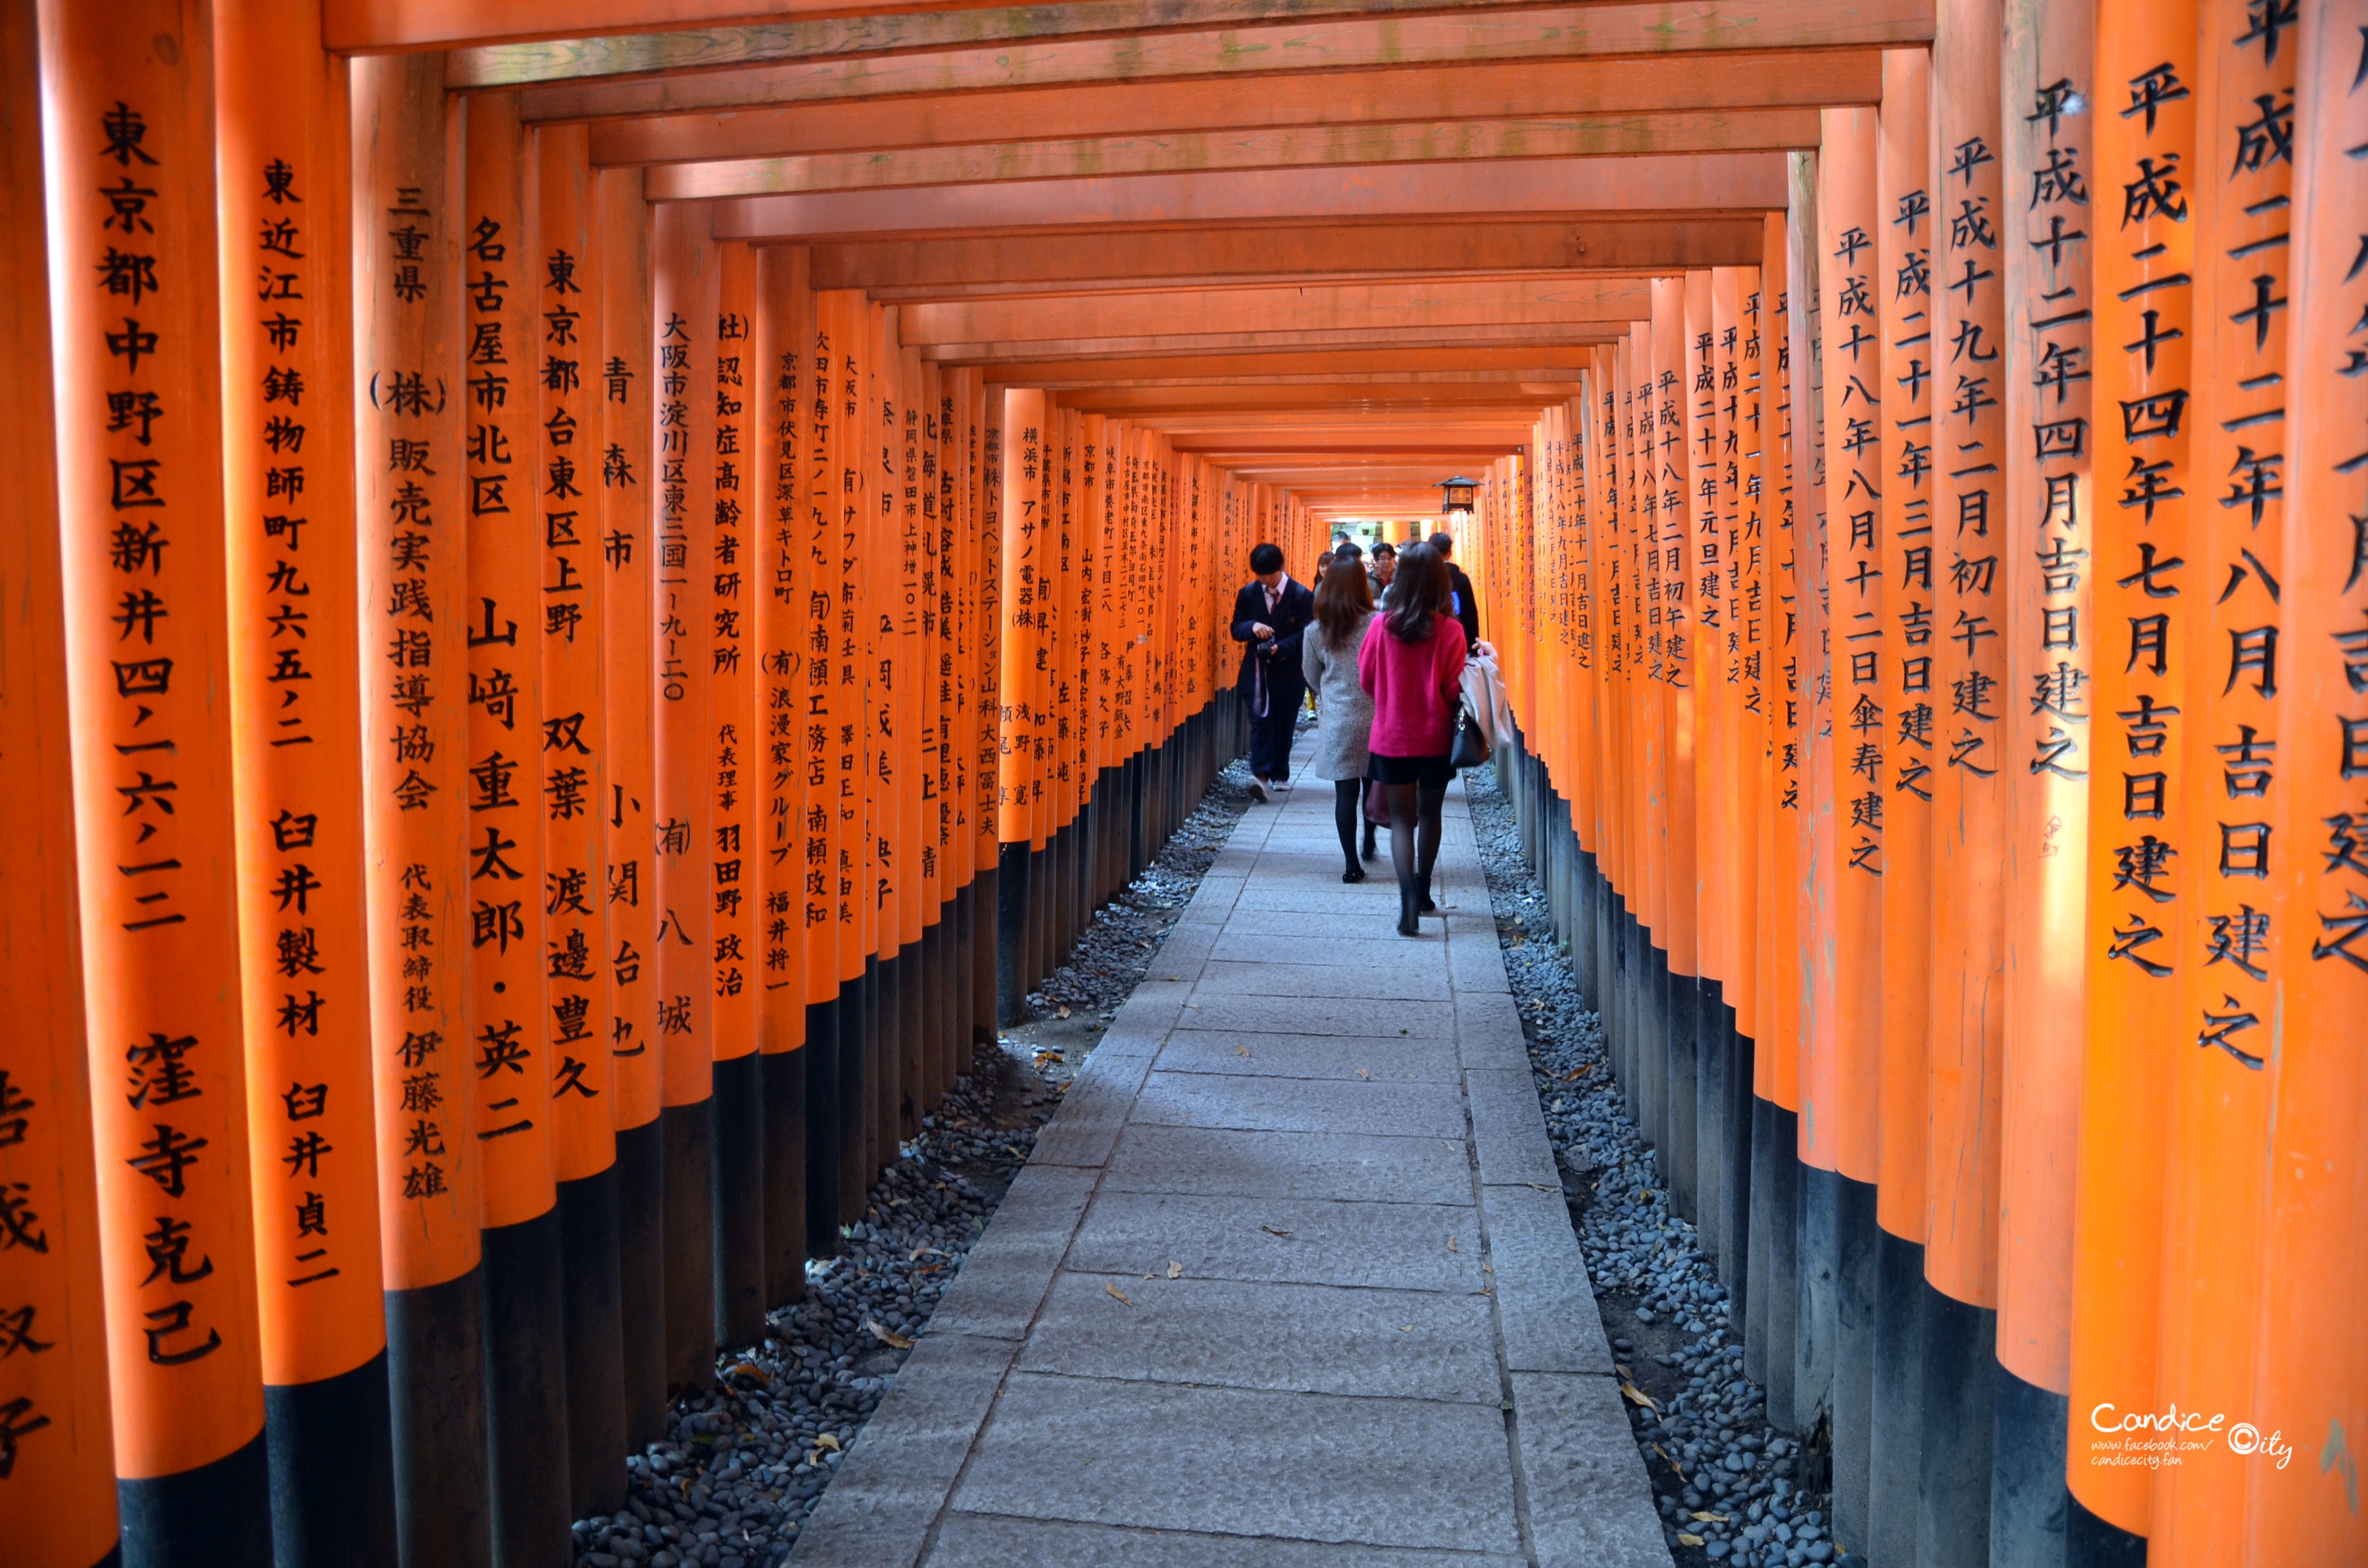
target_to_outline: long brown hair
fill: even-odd
[[[1396,571],[1383,601],[1390,633],[1407,644],[1421,643],[1432,634],[1432,619],[1448,613],[1452,584],[1444,560],[1429,545],[1417,542],[1397,552]]]
[[[1320,629],[1323,645],[1333,653],[1344,652],[1352,637],[1359,634],[1374,608],[1370,585],[1360,561],[1338,561],[1325,570],[1315,597],[1315,616]]]

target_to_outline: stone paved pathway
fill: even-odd
[[[850,1568],[1327,1567],[1338,1564],[1641,1568],[1669,1563],[1551,1157],[1460,788],[1450,794],[1436,895],[1445,915],[1402,939],[1385,849],[1363,885],[1342,884],[1328,784],[1308,779],[1279,806],[1251,809],[1073,1088],[803,1532],[794,1562]]]

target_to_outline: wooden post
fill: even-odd
[[[2300,1462],[2282,1473],[2261,1457],[2249,1461],[2245,1512],[2248,1561],[2368,1556],[2368,1528],[2356,1506],[2358,1455],[2332,1449],[2328,1436],[2362,1430],[2364,1373],[2357,1306],[2362,1281],[2358,1253],[2338,1250],[2368,1229],[2357,1163],[2367,1131],[2360,1054],[2349,1048],[2368,997],[2368,885],[2360,781],[2368,772],[2368,381],[2351,370],[2368,347],[2368,274],[2358,267],[2358,215],[2368,208],[2368,163],[2350,154],[2368,141],[2368,85],[2360,76],[2359,6],[2314,6],[2296,35],[2297,103],[2288,375],[2292,381],[2285,629],[2297,653],[2285,676],[2279,764],[2294,790],[2290,820],[2305,836],[2278,866],[2284,934],[2273,959],[2286,1029],[2277,1072],[2254,1355],[2254,1425],[2287,1434]]]
[[[352,334],[346,67],[321,49],[317,7],[257,0],[215,10],[221,189],[224,491],[232,640],[231,720],[239,838],[241,944],[255,1205],[276,1553],[280,1560],[393,1563],[395,1545],[380,1254],[368,996],[362,792],[353,760],[362,748],[353,513]],[[284,890],[316,883],[292,902]]]
[[[802,825],[800,895],[794,900],[804,953],[807,1080],[806,1246],[814,1256],[836,1256],[842,1216],[841,995],[835,894],[837,778],[835,697],[837,682],[838,544],[833,440],[838,418],[828,320],[819,293],[810,296],[803,321],[799,437],[804,453],[795,505],[805,638],[800,739],[805,804]]]
[[[552,1096],[561,1084],[547,1036],[544,844],[541,801],[541,547],[534,417],[540,326],[530,311],[536,279],[525,189],[526,153],[514,95],[495,93],[465,103],[461,256],[461,352],[457,374],[466,435],[468,696],[465,801],[472,1004],[465,1026],[478,1102],[476,1135],[484,1163],[486,1392],[495,1561],[511,1563],[551,1562],[565,1550],[569,1516],[561,1229],[556,1205]]]
[[[858,631],[864,608],[865,581],[858,546],[864,476],[860,449],[864,430],[860,346],[864,324],[861,296],[836,290],[817,295],[817,359],[828,358],[827,490],[816,500],[822,511],[828,590],[834,603],[831,759],[832,866],[827,896],[840,1000],[838,1063],[839,1168],[836,1225],[860,1220],[873,1171],[870,1159],[873,1123],[870,1108],[874,1070],[869,1042],[874,1036],[864,988],[866,957],[858,892],[869,886],[869,849],[861,731],[866,722]]]
[[[583,127],[540,128],[529,137],[531,244],[518,261],[529,331],[517,357],[536,389],[534,468],[524,475],[540,547],[539,592],[529,628],[538,644],[542,689],[537,756],[545,860],[543,957],[547,1010],[540,1023],[551,1069],[553,1165],[564,1275],[562,1280],[571,1518],[608,1513],[622,1504],[627,1442],[612,1018],[606,926],[610,742],[605,697],[605,602],[610,574],[602,548],[600,377],[606,266]]]
[[[755,460],[763,403],[755,338],[756,256],[737,243],[718,246],[719,297],[714,326],[712,460],[712,535],[709,553],[691,574],[712,639],[710,738],[706,783],[712,793],[709,836],[699,851],[711,869],[709,889],[715,1148],[713,1159],[715,1337],[723,1346],[752,1346],[765,1335],[763,1166],[765,1134],[757,1022],[759,991],[757,806],[762,756],[757,694],[760,649],[754,636],[762,481]]]
[[[602,170],[594,176],[600,300],[598,343],[586,340],[587,358],[597,353],[600,470],[598,507],[601,569],[602,683],[606,778],[602,821],[606,887],[602,903],[618,1197],[618,1261],[626,1442],[636,1449],[662,1435],[666,1397],[663,1290],[664,1208],[655,815],[654,619],[653,394],[649,210],[632,171]]]
[[[2185,669],[2183,754],[2166,764],[2186,776],[2184,811],[2163,832],[2187,922],[2168,931],[2178,992],[2166,1131],[2160,1348],[2154,1397],[2184,1409],[2251,1410],[2261,1254],[2278,994],[2267,962],[2278,945],[2309,929],[2271,898],[2282,855],[2311,852],[2289,807],[2296,775],[2281,754],[2279,669],[2327,651],[2299,646],[2284,625],[2291,484],[2287,419],[2304,398],[2287,381],[2294,225],[2292,99],[2302,56],[2282,13],[2223,0],[2203,0],[2194,93],[2197,141],[2192,185],[2194,342],[2191,399],[2193,517],[2182,585],[2196,595]],[[2218,1449],[2154,1475],[2152,1535],[2173,1565],[2223,1561],[2243,1551],[2245,1472],[2257,1460]]]
[[[21,380],[0,424],[0,461],[12,477],[0,519],[0,754],[11,758],[6,788],[15,830],[0,842],[0,1006],[16,1024],[0,1040],[0,1250],[10,1281],[0,1310],[0,1429],[6,1432],[11,1503],[0,1508],[12,1550],[30,1568],[83,1568],[117,1559],[119,1535],[100,1230],[80,966],[66,636],[60,546],[42,137],[40,40],[32,0],[0,7],[0,194],[15,219],[1,254],[0,343]]]
[[[58,460],[58,496],[80,883],[82,956],[117,1464],[125,1561],[143,1563],[206,1551],[259,1562],[270,1551],[241,1012],[228,977],[238,971],[233,811],[222,516],[214,187],[213,40],[205,9],[158,1],[107,13],[63,6],[41,16]]]
[[[807,1227],[809,1083],[807,968],[803,915],[810,840],[806,821],[811,640],[815,616],[807,601],[807,534],[803,526],[803,464],[811,457],[802,436],[810,393],[811,293],[807,286],[809,252],[803,247],[769,247],[758,253],[747,374],[757,451],[750,467],[747,578],[759,675],[750,763],[760,784],[748,846],[757,912],[757,1028],[764,1112],[763,1299],[768,1307],[803,1300]]]
[[[2062,1558],[2067,1509],[2063,1473],[2072,1300],[2071,1227],[2086,981],[2087,831],[2091,778],[2106,777],[2092,748],[2092,675],[2101,627],[2093,611],[2098,488],[2093,484],[2094,268],[2111,203],[2095,195],[2095,7],[2059,3],[2009,9],[2001,69],[2003,188],[2030,196],[2005,201],[2000,230],[2007,343],[2029,370],[2006,376],[2005,541],[2039,540],[1998,551],[2006,605],[2005,1011],[2001,1080],[1997,1336],[1999,1365],[1991,1515],[1992,1560],[2019,1568]]]
[[[714,1330],[712,872],[712,642],[708,564],[712,559],[715,342],[720,262],[701,210],[688,204],[664,204],[652,212],[653,342],[655,380],[654,457],[658,475],[653,575],[656,857],[659,923],[655,934],[664,1160],[666,1378],[669,1389],[704,1389],[713,1381]]]
[[[2120,1460],[2125,1438],[2099,1431],[2091,1415],[2102,1403],[2121,1411],[2155,1409],[2167,1083],[2157,1042],[2179,1038],[2174,933],[2195,917],[2159,858],[2186,806],[2181,774],[2189,618],[2189,508],[2203,485],[2189,461],[2192,422],[2183,417],[2197,330],[2192,278],[2196,259],[2189,172],[2198,168],[2195,109],[2196,10],[2187,0],[2158,6],[2098,12],[2095,171],[2100,190],[2124,192],[2121,213],[2110,231],[2099,227],[2095,285],[2095,469],[2100,479],[2094,550],[2096,611],[2103,648],[2094,668],[2091,729],[2098,768],[2089,801],[2086,937],[2087,1004],[2078,1117],[2074,1227],[2067,1479],[2076,1504],[2066,1535],[2075,1549],[2143,1553],[2152,1517],[2151,1475]]]
[[[382,661],[364,686],[365,734],[382,738],[361,753],[370,950],[401,958],[370,969],[399,1556],[407,1568],[492,1562],[483,1356],[481,1163],[472,1051],[467,1049],[466,791],[467,696],[463,469],[459,193],[450,188],[456,127],[436,62],[425,56],[386,56],[353,63],[356,484],[366,650]]]

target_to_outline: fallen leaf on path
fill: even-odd
[[[1677,1473],[1681,1483],[1686,1479],[1682,1468],[1658,1443],[1651,1445],[1654,1451],[1665,1460]]]
[[[1367,1070],[1360,1067],[1355,1070],[1358,1076],[1361,1079],[1369,1081],[1371,1076]]]
[[[1457,1239],[1452,1233],[1446,1238],[1448,1250],[1453,1253],[1461,1253]]]
[[[1065,1019],[1072,1016],[1072,1011],[1070,1007],[1064,1006],[1057,1009],[1057,1018]]]
[[[1179,1261],[1171,1260],[1167,1267],[1167,1277],[1172,1280],[1180,1278],[1183,1272],[1183,1267]]]
[[[865,1330],[880,1342],[894,1347],[903,1349],[911,1348],[916,1342],[910,1338],[888,1330],[875,1320],[867,1319],[864,1324]]]
[[[1236,1050],[1238,1054],[1246,1059],[1252,1059],[1252,1054],[1247,1048],[1237,1045]]]
[[[1290,1231],[1273,1226],[1269,1224],[1261,1224],[1259,1228],[1269,1233],[1278,1237],[1287,1237],[1292,1234]]]
[[[1690,1533],[1680,1532],[1677,1538],[1679,1544],[1693,1547],[1699,1547],[1705,1544],[1705,1538]]]
[[[1730,1522],[1729,1517],[1707,1511],[1695,1511],[1690,1516],[1698,1522],[1712,1522],[1720,1523]]]
[[[1657,1403],[1652,1397],[1636,1388],[1632,1381],[1623,1381],[1622,1387],[1622,1393],[1636,1404],[1658,1410]]]
[[[1133,1305],[1132,1299],[1117,1289],[1113,1282],[1106,1282],[1105,1288],[1108,1294],[1130,1307]]]

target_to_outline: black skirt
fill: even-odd
[[[1426,785],[1443,789],[1453,778],[1449,755],[1411,757],[1392,756],[1372,752],[1367,778],[1390,785]]]

